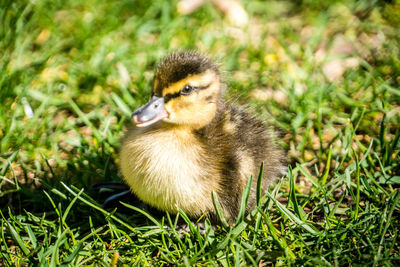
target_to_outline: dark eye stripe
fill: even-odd
[[[166,94],[164,97],[164,103],[166,103],[172,99],[181,96],[180,90],[179,92],[178,92],[171,94]],[[193,87],[194,90],[203,90],[208,88],[211,84],[207,84],[209,85],[203,86]]]
[[[178,93],[170,94],[166,94],[164,97],[164,103],[166,103],[171,100],[171,99],[176,98],[180,96],[180,92],[176,92]]]
[[[211,84],[209,84],[205,86],[194,87],[195,90],[203,90],[208,88]]]

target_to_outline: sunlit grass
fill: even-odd
[[[150,7],[146,1],[71,1],[8,1],[0,4],[0,145],[1,261],[5,266],[30,265],[54,266],[105,265],[254,265],[377,265],[394,266],[399,264],[400,152],[400,59],[397,2],[372,4],[368,1],[297,2],[281,1],[243,1],[251,23],[244,30],[230,26],[222,14],[209,3],[189,16],[178,15],[175,1],[153,1]],[[244,104],[279,130],[279,142],[288,152],[288,174],[269,193],[258,198],[259,205],[247,218],[241,213],[235,226],[223,224],[214,227],[207,221],[201,230],[182,213],[177,216],[138,207],[131,201],[111,209],[101,207],[102,198],[88,189],[93,183],[101,181],[119,181],[118,154],[120,139],[130,123],[130,113],[148,100],[155,63],[163,56],[176,49],[196,49],[208,54],[219,62],[229,88],[228,98],[239,104]],[[180,233],[175,226],[188,223],[188,233]]]

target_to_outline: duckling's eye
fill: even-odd
[[[186,85],[180,92],[181,95],[188,95],[192,93],[194,89],[192,86],[188,85]]]

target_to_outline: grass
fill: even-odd
[[[144,1],[7,1],[0,2],[0,199],[1,206],[0,266],[65,266],[200,265],[238,265],[396,266],[400,264],[400,190],[400,105],[399,1],[361,1],[243,1],[250,18],[249,27],[243,30],[229,26],[222,14],[209,3],[189,16],[178,15],[175,1],[154,0],[150,6]],[[230,89],[227,96],[240,104],[247,104],[261,118],[266,119],[282,133],[281,144],[288,152],[290,163],[287,175],[267,194],[258,198],[258,208],[252,212],[250,221],[240,214],[236,226],[222,225],[213,227],[206,221],[204,234],[182,212],[177,216],[139,208],[129,202],[110,210],[101,208],[102,199],[88,189],[95,182],[120,180],[118,169],[119,141],[130,122],[130,113],[146,101],[149,95],[155,63],[169,51],[179,49],[197,49],[209,54],[220,62]],[[179,220],[188,223],[189,232],[182,234],[175,229]]]

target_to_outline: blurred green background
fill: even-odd
[[[399,180],[388,186],[387,179],[399,176],[400,52],[400,1],[359,1],[353,0],[331,1],[241,1],[248,15],[248,24],[242,27],[232,26],[225,15],[209,1],[188,16],[177,12],[178,1],[121,1],[79,0],[57,1],[22,0],[18,1],[2,0],[0,4],[0,161],[2,224],[12,223],[18,234],[24,235],[17,226],[22,221],[36,222],[27,213],[40,217],[47,213],[48,219],[57,225],[57,217],[44,191],[55,196],[64,210],[71,198],[59,182],[86,189],[94,182],[120,180],[118,165],[119,140],[130,123],[130,113],[144,103],[150,95],[153,72],[157,62],[168,53],[180,49],[195,49],[208,55],[219,63],[229,89],[227,99],[248,106],[261,118],[268,121],[281,133],[281,145],[286,149],[292,167],[303,166],[306,171],[293,170],[297,179],[296,192],[302,195],[302,207],[313,211],[308,220],[316,224],[321,217],[328,216],[323,202],[343,184],[347,185],[344,195],[354,200],[350,179],[356,183],[359,176],[343,176],[349,166],[365,154],[372,153],[361,172],[369,181],[360,185],[366,211],[390,209],[384,199],[393,199]],[[347,265],[353,262],[373,261],[380,248],[380,234],[356,253],[350,239],[338,242],[348,248],[339,261],[329,253],[330,246],[308,240],[302,245],[293,241],[300,237],[287,237],[300,263],[310,263],[312,258],[326,257],[327,262]],[[2,238],[3,261],[7,264],[41,261],[34,252],[28,257],[10,228],[6,228]],[[70,211],[70,219],[75,227],[89,231],[91,224],[81,225],[80,218],[96,221],[95,226],[105,223],[102,212],[97,214],[81,203]],[[178,260],[172,263],[153,255],[159,246],[147,244],[141,257],[159,264],[183,264]],[[60,249],[54,262],[60,263],[78,246],[75,239],[73,246]],[[205,249],[204,258],[196,258],[198,264],[210,262],[221,264],[219,257]],[[101,250],[90,243],[96,258],[104,256],[104,264],[110,263],[113,253]],[[316,178],[329,191],[328,196],[318,191],[307,175]],[[397,234],[386,257],[399,257]],[[283,250],[267,238],[257,249]],[[283,234],[290,225],[286,219],[277,216]],[[280,197],[287,199],[289,185],[283,184]],[[281,260],[285,264],[294,260],[288,250]],[[368,193],[374,180],[380,193]],[[346,218],[353,218],[354,209],[342,211]],[[397,230],[400,222],[397,218],[390,227]],[[307,243],[314,249],[300,253]],[[19,243],[15,259],[11,248]],[[398,202],[394,202],[394,214],[398,213]],[[121,260],[127,264],[132,259],[127,256]],[[43,261],[53,262],[46,253]],[[242,264],[254,263],[244,257]],[[146,219],[134,217],[131,221]],[[48,240],[48,249],[54,244]],[[382,217],[382,222],[387,222],[387,217]]]
[[[300,114],[290,114],[291,101],[306,101],[315,102],[317,96],[304,94],[300,99],[291,99],[315,86],[332,100],[350,98],[355,101],[352,91],[363,89],[364,94],[368,94],[368,78],[379,84],[385,83],[389,92],[397,91],[400,70],[398,42],[399,4],[389,1],[245,1],[244,6],[250,17],[249,26],[242,28],[235,28],[227,23],[223,13],[218,10],[209,2],[190,15],[179,15],[176,10],[177,1],[153,1],[150,6],[146,1],[4,1],[1,6],[0,61],[1,138],[1,154],[22,148],[19,156],[39,160],[41,152],[47,157],[60,157],[60,152],[55,151],[59,141],[68,141],[68,127],[73,119],[79,119],[77,108],[86,114],[91,124],[86,126],[98,136],[106,126],[113,130],[109,140],[121,133],[116,122],[126,119],[130,112],[145,101],[151,89],[152,75],[156,62],[169,52],[179,49],[195,49],[208,54],[220,63],[231,89],[230,93],[244,103],[250,98],[256,98],[254,103],[261,111],[272,113],[282,128],[286,129],[290,123],[304,124],[308,115],[316,112],[311,105],[296,103],[304,109]],[[353,75],[343,82],[344,73],[369,68],[369,77]],[[328,105],[342,111],[340,102],[336,101]],[[399,99],[396,92],[388,104],[397,104]],[[33,109],[34,118],[28,118],[24,109]],[[267,106],[275,99],[277,109]],[[376,92],[371,92],[375,97],[380,95]],[[372,96],[362,95],[363,99]]]

